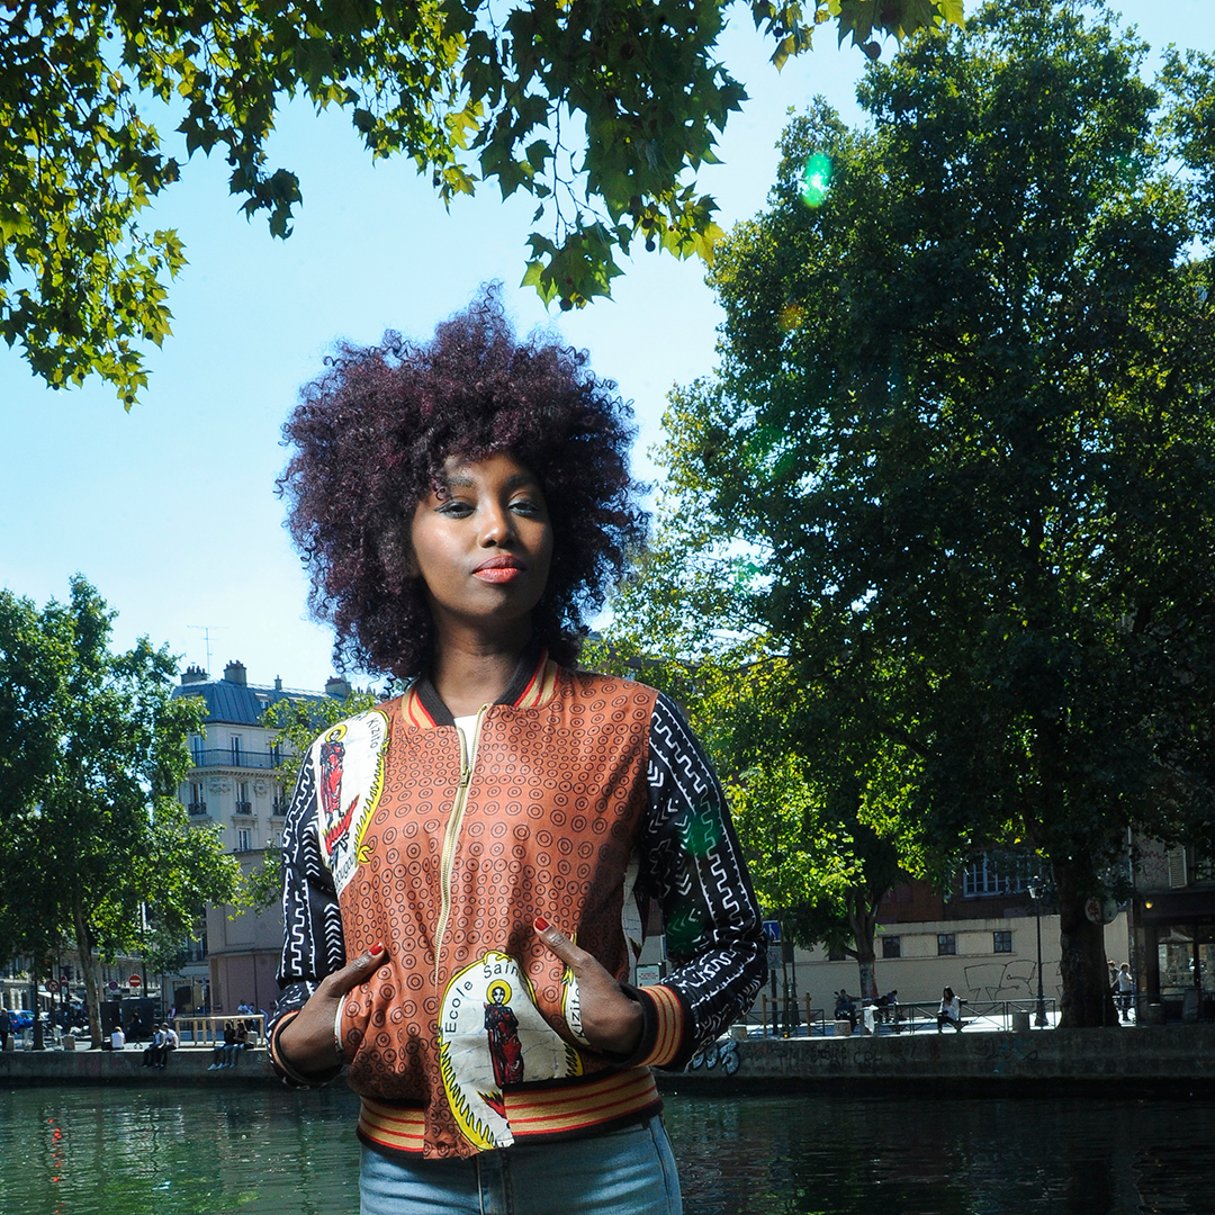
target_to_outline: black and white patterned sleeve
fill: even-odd
[[[279,997],[268,1027],[268,1039],[273,1045],[279,1023],[303,1007],[322,978],[345,965],[345,948],[340,911],[332,875],[322,856],[317,830],[316,767],[311,753],[304,758],[284,826],[282,849],[284,941],[278,973]]]
[[[640,843],[639,893],[660,904],[665,922],[667,956],[675,968],[659,984],[632,992],[643,998],[647,1022],[642,1051],[644,1062],[674,1069],[682,1068],[699,1048],[711,1042],[751,1004],[768,975],[761,916],[721,787],[709,761],[677,706],[667,697],[659,693],[651,724],[648,765],[649,808]]]

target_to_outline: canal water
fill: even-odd
[[[687,1215],[1172,1215],[1211,1215],[1215,1210],[1215,1099],[936,1098],[927,1090],[922,1098],[809,1094],[738,1098],[670,1095],[665,1115],[681,1166]],[[358,1209],[353,1097],[343,1090],[296,1094],[285,1089],[222,1091],[186,1086],[151,1090],[120,1088],[27,1088],[0,1092],[0,1212],[10,1215],[353,1215]]]

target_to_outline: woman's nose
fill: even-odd
[[[509,511],[497,506],[486,508],[480,541],[482,545],[500,545],[510,540],[514,536],[513,520]]]

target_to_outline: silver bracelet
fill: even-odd
[[[346,997],[344,995],[339,998],[336,1011],[334,1025],[334,1042],[338,1065],[344,1064],[345,1056],[342,1038],[342,1019]]]

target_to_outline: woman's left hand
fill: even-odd
[[[580,999],[582,1032],[592,1049],[625,1056],[631,1055],[639,1045],[644,1026],[644,1018],[640,1005],[623,992],[618,982],[592,955],[577,946],[542,917],[535,921],[534,930],[541,941],[553,954],[568,966],[577,981]]]

